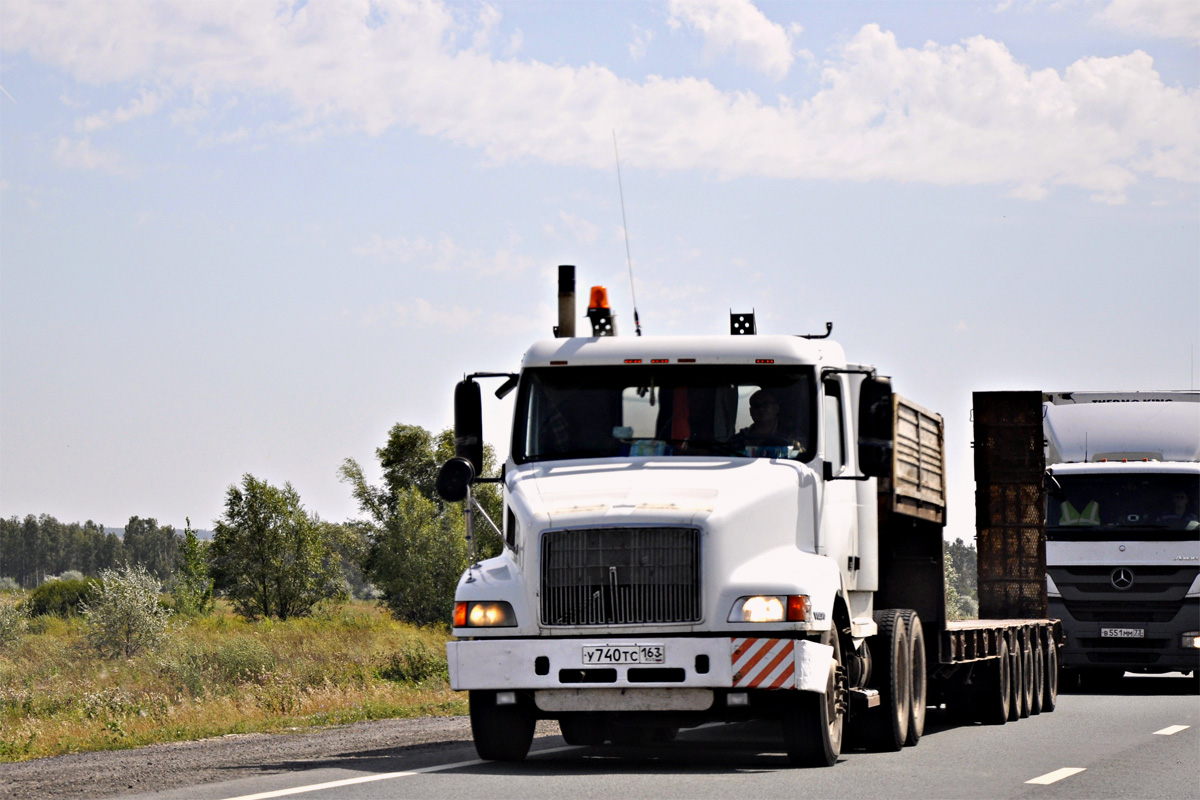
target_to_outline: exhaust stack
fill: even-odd
[[[558,325],[554,327],[554,337],[559,338],[570,338],[575,336],[575,267],[571,265],[560,265],[558,276]]]

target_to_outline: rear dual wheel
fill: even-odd
[[[925,722],[927,703],[927,677],[925,644],[921,620],[914,610],[901,610],[900,613],[905,623],[910,654],[910,671],[911,681],[909,722],[905,745],[915,746],[922,736]]]
[[[877,678],[875,683],[880,695],[880,706],[865,715],[860,724],[862,741],[870,749],[882,751],[899,751],[907,741],[911,714],[912,693],[910,641],[902,614],[896,610],[875,611],[874,617],[879,632],[868,641]]]

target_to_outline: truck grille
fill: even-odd
[[[641,527],[549,531],[542,535],[541,584],[541,614],[543,625],[568,625],[663,624],[700,621],[699,531],[692,528],[664,527]]]
[[[1112,585],[1113,566],[1052,567],[1048,571],[1062,595],[1062,601],[1073,617],[1082,622],[1168,622],[1175,619],[1183,605],[1186,594],[1197,574],[1197,567],[1153,566],[1133,565],[1128,568],[1133,574],[1133,584],[1122,592]]]

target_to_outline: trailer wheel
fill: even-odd
[[[880,693],[881,706],[864,716],[861,725],[863,741],[869,749],[884,751],[899,751],[907,740],[909,719],[911,711],[911,658],[906,627],[900,613],[895,610],[876,611],[874,617],[880,632],[868,641],[873,650],[872,660],[877,666],[875,683]]]
[[[1034,681],[1033,671],[1034,667],[1033,655],[1029,637],[1023,632],[1019,632],[1018,638],[1022,668],[1022,681],[1020,687],[1021,698],[1020,709],[1020,718],[1027,718],[1032,712],[1032,700]]]
[[[785,713],[782,724],[786,752],[792,765],[826,767],[835,765],[841,752],[846,708],[845,697],[846,683],[839,638],[836,631],[828,631],[820,641],[835,648],[825,693],[798,692],[791,707]]]
[[[1023,669],[1024,664],[1018,637],[1013,637],[1009,651],[1010,689],[1010,700],[1008,714],[1008,721],[1018,721],[1021,717],[1021,712],[1024,680]]]
[[[559,723],[560,730],[566,743],[573,746],[596,746],[603,745],[607,737],[606,725],[602,719],[594,716],[576,715],[560,718]]]
[[[987,724],[1003,725],[1008,721],[1012,704],[1011,677],[1012,660],[1009,655],[1007,643],[1002,636],[999,642],[999,651],[996,658],[985,662],[987,669],[982,683],[984,691],[982,721]]]
[[[1045,677],[1042,702],[1042,710],[1046,712],[1053,712],[1056,707],[1059,688],[1059,674],[1058,651],[1057,645],[1051,633],[1047,631],[1047,638],[1045,650]]]
[[[922,624],[916,610],[900,610],[906,627],[911,656],[910,667],[911,682],[910,699],[910,711],[907,735],[905,745],[915,746],[922,736],[925,722],[927,703],[927,686],[926,655]]]
[[[469,695],[470,723],[477,753],[481,759],[497,761],[523,761],[528,753],[534,734],[536,719],[530,698],[518,692],[516,704],[497,705],[497,691],[483,690],[470,690]]]
[[[1031,715],[1041,714],[1043,701],[1045,677],[1044,652],[1040,631],[1035,629],[1029,639],[1031,644],[1033,665],[1032,672],[1032,688],[1030,710]]]

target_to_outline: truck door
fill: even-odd
[[[852,474],[849,445],[851,438],[848,434],[852,429],[848,415],[847,390],[840,375],[826,376],[822,384],[822,453],[824,464],[823,500],[821,509],[818,553],[832,558],[837,562],[842,573],[845,588],[850,591],[856,588],[854,567],[858,554],[856,481],[844,479]]]

